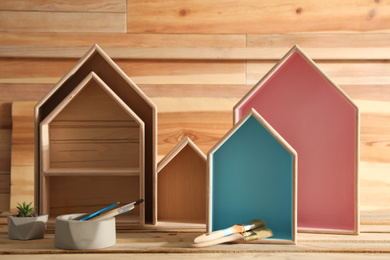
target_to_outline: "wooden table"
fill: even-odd
[[[361,212],[361,232],[359,236],[349,235],[338,235],[320,234],[298,233],[298,245],[252,244],[226,244],[203,248],[191,248],[192,240],[201,233],[192,231],[158,231],[142,230],[134,231],[126,230],[117,232],[117,242],[115,246],[106,249],[96,250],[62,250],[54,248],[54,231],[47,231],[44,239],[27,241],[8,240],[7,226],[5,217],[0,218],[0,259],[18,259],[22,258],[33,259],[162,259],[251,259],[265,257],[269,259],[341,259],[365,259],[369,258],[382,259],[390,259],[390,212]]]

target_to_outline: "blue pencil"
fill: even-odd
[[[82,221],[88,220],[90,219],[100,215],[101,214],[111,209],[119,204],[121,202],[117,202],[113,204],[96,212],[89,215],[79,220]]]

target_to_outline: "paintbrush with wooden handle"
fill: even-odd
[[[255,219],[248,222],[242,224],[238,224],[228,228],[221,230],[215,231],[210,233],[204,234],[195,238],[194,243],[201,243],[217,239],[223,237],[238,233],[244,232],[250,230],[260,227],[264,227],[266,223],[263,220],[259,219]]]
[[[246,242],[259,239],[271,237],[273,235],[272,231],[264,227],[260,227],[252,230],[247,231],[234,234],[209,241],[199,243],[195,243],[191,246],[194,247],[205,247],[219,244],[229,242],[237,242],[241,240],[243,240]]]

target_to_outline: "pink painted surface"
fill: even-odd
[[[234,113],[236,122],[252,108],[256,109],[286,140],[298,152],[298,229],[315,229],[356,231],[356,167],[357,109],[320,73],[297,51],[294,51],[268,78],[257,86],[257,90],[250,95],[245,101],[236,106]]]

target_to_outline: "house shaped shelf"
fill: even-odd
[[[200,149],[192,142],[190,138],[185,137],[181,142],[177,144],[175,148],[162,159],[158,165],[157,172],[157,225],[161,227],[168,227],[166,228],[179,227],[205,229],[206,219],[206,157]]]
[[[299,156],[298,181],[298,230],[309,232],[355,234],[359,232],[358,185],[359,136],[359,113],[358,108],[350,98],[320,70],[320,69],[298,46],[294,46],[269,73],[264,76],[237,104],[234,108],[234,121],[236,122],[253,108],[296,150]]]
[[[144,122],[92,71],[77,87],[72,90],[40,124],[40,212],[49,214],[52,218],[62,214],[83,212],[92,213],[116,201],[124,203],[129,203],[144,197]],[[128,224],[144,224],[144,210],[143,203],[129,214],[124,214],[118,217],[118,222]]]
[[[296,180],[297,156],[295,151],[256,111],[251,110],[208,152],[208,170],[209,190],[207,232],[228,228],[236,224],[244,223],[254,219],[264,219],[267,227],[273,231],[273,237],[256,241],[256,243],[296,243]]]
[[[157,149],[157,110],[155,105],[151,101],[140,89],[111,59],[99,46],[95,45],[89,50],[59,82],[38,102],[34,109],[35,167],[35,205],[38,209],[42,210],[39,192],[42,188],[39,181],[41,154],[40,147],[41,141],[39,133],[39,127],[41,123],[49,114],[53,112],[62,101],[93,71],[126,105],[144,124],[144,158],[143,167],[145,174],[144,190],[145,194],[145,221],[152,224],[155,212],[153,212],[155,196],[153,186],[155,182]],[[119,182],[122,177],[129,178],[129,172],[136,170],[133,166],[124,163],[123,167],[117,164],[114,175],[122,175],[112,182]],[[49,176],[52,171],[58,174],[65,169],[63,165],[53,164],[46,170]],[[94,174],[99,175],[104,175],[105,169],[104,162],[99,162],[99,166],[100,170],[93,169]],[[90,172],[92,167],[88,167],[84,164],[81,171]],[[113,170],[111,165],[109,171]],[[111,157],[115,157],[114,153]]]

